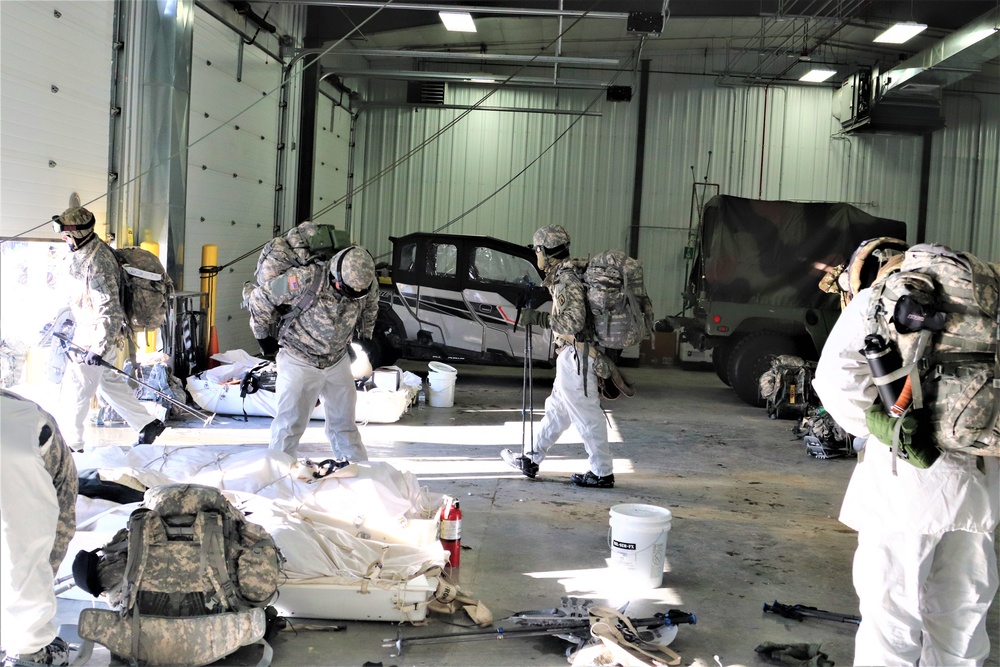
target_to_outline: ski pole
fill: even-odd
[[[190,408],[185,404],[162,392],[156,388],[133,377],[102,358],[101,357],[98,364],[114,371],[125,378],[151,391],[163,399],[196,417],[204,421],[203,426],[209,426],[214,419],[215,414],[207,415],[199,411]],[[86,355],[88,351],[69,340],[67,336],[58,332],[52,332],[52,335],[62,341],[65,346],[70,349],[78,355]]]
[[[525,447],[526,435],[526,425],[527,417],[526,413],[527,403],[527,395],[529,378],[530,340],[530,325],[525,325],[525,340],[524,357],[522,375],[522,399],[521,420],[522,432],[521,453],[522,457],[526,455]]]
[[[534,454],[533,419],[533,414],[534,410],[533,403],[533,345],[531,325],[526,326],[527,348],[527,366],[528,370],[527,375],[528,411],[528,427],[529,453]]]
[[[859,616],[840,614],[802,605],[789,605],[783,604],[775,600],[772,604],[764,603],[763,608],[764,612],[771,612],[793,620],[803,621],[805,617],[809,617],[846,623],[860,624],[861,620]]]

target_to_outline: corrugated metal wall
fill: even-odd
[[[536,113],[473,111],[406,160],[404,156],[464,113],[458,110],[372,107],[362,112],[363,177],[369,181],[354,210],[362,241],[378,254],[388,250],[387,237],[417,230],[486,234],[527,244],[534,228],[551,222],[566,225],[574,239],[573,254],[583,255],[607,247],[627,248],[631,218],[638,98],[629,103],[606,102],[603,92],[586,90],[504,89],[488,99],[489,106],[582,111],[590,105],[601,117],[569,117]],[[850,202],[874,215],[907,221],[912,242],[916,234],[923,139],[915,136],[879,134],[843,136],[832,112],[832,88],[804,86],[720,87],[714,76],[692,72],[712,71],[700,56],[652,60],[651,67],[639,252],[658,317],[679,311],[686,268],[683,253],[692,216],[692,183],[718,183],[722,193],[754,198]],[[994,98],[948,93],[944,106],[949,127],[934,134],[926,238],[1000,260],[997,130],[1000,106]],[[474,104],[491,88],[448,85],[445,104]],[[367,88],[368,100],[404,100],[406,91],[399,83],[372,81]],[[608,78],[608,73],[562,71],[563,76]],[[527,166],[526,172],[493,197],[494,193]]]
[[[240,37],[198,8],[194,32],[190,126],[184,289],[196,291],[200,289],[201,248],[206,244],[217,244],[220,266],[256,248],[271,238],[273,225],[278,114],[278,88],[281,78],[281,64],[253,47],[242,48],[242,67],[238,61]],[[250,331],[248,311],[241,308],[243,282],[252,280],[258,254],[254,254],[219,273],[217,279],[216,322],[220,350],[239,349],[256,350],[256,343]]]

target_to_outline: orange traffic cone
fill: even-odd
[[[210,333],[207,354],[208,358],[207,363],[207,368],[214,368],[220,365],[220,362],[211,357],[219,352],[219,345],[216,327],[212,326],[210,329]]]

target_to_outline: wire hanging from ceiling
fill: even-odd
[[[502,81],[498,82],[490,91],[448,123],[393,162],[388,165],[366,180],[357,187],[324,207],[312,213],[310,219],[315,220],[347,202],[355,195],[396,168],[451,129],[503,88],[529,66],[539,57],[581,21],[599,4],[600,0],[595,0],[591,7],[573,21],[567,28],[562,31],[530,60],[519,67]]]

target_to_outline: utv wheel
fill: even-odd
[[[766,403],[759,395],[759,379],[764,372],[770,369],[771,360],[776,356],[795,353],[795,346],[792,340],[784,335],[766,331],[747,335],[732,347],[728,362],[728,378],[732,387],[740,398],[748,404],[757,407],[764,407]]]
[[[363,341],[362,346],[368,355],[370,363],[373,369],[394,364],[399,359],[400,353],[398,349],[393,346],[383,334],[375,334],[372,339]]]

